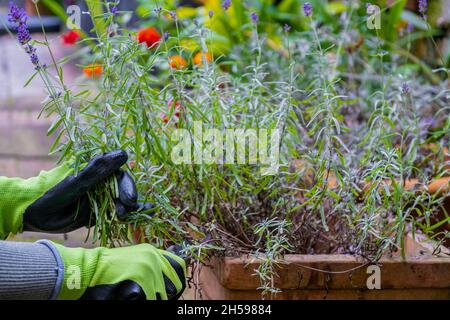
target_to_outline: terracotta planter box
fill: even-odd
[[[372,283],[373,270],[368,270],[369,264],[364,260],[348,255],[286,255],[278,270],[278,277],[274,279],[274,284],[283,291],[272,297],[266,295],[266,299],[312,300],[323,299],[339,300],[346,299],[450,299],[450,257],[447,250],[443,248],[446,253],[438,257],[432,255],[428,248],[419,244],[408,237],[406,241],[407,258],[403,259],[399,256],[382,258],[377,265],[380,272],[380,289],[368,289],[367,282]],[[260,285],[259,277],[254,272],[260,262],[254,259],[244,256],[236,258],[216,258],[212,260],[209,267],[202,268],[199,278],[200,292],[200,298],[207,300],[212,299],[236,300],[261,299],[261,291],[257,290]]]

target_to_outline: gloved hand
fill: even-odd
[[[86,249],[82,248],[69,248],[51,242],[47,240],[38,241],[48,246],[59,259],[59,270],[64,270],[63,280],[56,284],[57,299],[70,300],[74,299],[117,300],[172,300],[180,297],[185,288],[186,265],[184,260],[176,255],[169,252],[157,249],[149,244],[142,244],[134,246],[109,249],[105,248]]]
[[[5,238],[10,233],[15,234],[22,231],[36,231],[52,233],[63,233],[72,231],[84,226],[92,225],[95,221],[94,217],[90,217],[90,205],[87,193],[96,185],[114,174],[117,176],[119,191],[119,198],[116,203],[117,215],[124,221],[130,212],[150,209],[153,205],[147,204],[140,207],[137,203],[137,193],[135,184],[130,175],[124,171],[120,170],[121,166],[125,164],[128,158],[126,152],[118,150],[92,159],[75,177],[73,165],[68,162],[48,172],[42,171],[38,177],[27,179],[0,177],[0,239]]]

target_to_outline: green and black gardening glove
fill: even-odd
[[[82,248],[70,248],[45,240],[38,241],[50,248],[54,254],[58,263],[59,274],[55,290],[55,298],[63,300],[85,299],[90,300],[172,300],[180,297],[185,288],[186,278],[186,263],[182,258],[170,252],[157,249],[149,244],[142,244],[134,246],[109,249],[105,248],[86,249]]]
[[[38,177],[27,179],[0,177],[0,239],[6,238],[9,233],[15,234],[24,231],[35,231],[51,233],[63,233],[72,231],[84,226],[88,227],[95,223],[95,217],[91,217],[90,202],[88,198],[88,192],[95,186],[113,175],[117,177],[119,196],[116,202],[117,217],[125,221],[129,213],[144,210],[148,210],[153,206],[150,204],[138,205],[136,186],[130,175],[126,172],[120,169],[126,162],[128,158],[126,152],[118,150],[94,158],[88,163],[84,165],[82,170],[75,176],[73,164],[68,162],[50,171],[42,171]]]

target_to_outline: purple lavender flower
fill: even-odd
[[[115,6],[111,8],[111,12],[112,14],[116,14],[118,12],[118,8]]]
[[[30,56],[30,59],[33,65],[35,65],[38,70],[39,66],[39,59],[36,53],[32,53]]]
[[[208,12],[209,18],[212,18],[214,14],[214,12],[215,11],[211,10]]]
[[[408,33],[411,33],[412,32],[414,27],[412,23],[409,21],[408,22],[407,27],[406,29]]]
[[[168,40],[170,35],[169,32],[165,31],[167,32],[164,32],[163,37],[164,41],[167,41]]]
[[[231,0],[224,0],[222,4],[222,8],[226,11],[231,7]]]
[[[175,12],[174,11],[170,11],[168,12],[171,18],[175,21],[177,20],[177,16]]]
[[[425,21],[427,19],[427,15],[428,1],[426,0],[419,0],[418,5],[419,12],[422,16]]]
[[[251,21],[255,24],[257,24],[259,20],[259,18],[256,12],[252,12],[250,16],[251,17]]]
[[[161,13],[162,9],[161,7],[157,7],[153,10],[157,16],[158,15]]]
[[[285,24],[283,28],[285,32],[289,32],[291,28],[292,27],[287,24]]]
[[[13,28],[17,30],[17,36],[20,43],[24,48],[26,52],[30,57],[30,59],[36,70],[41,68],[38,57],[36,53],[36,49],[34,47],[30,42],[32,39],[29,31],[27,25],[28,18],[23,8],[18,7],[11,1],[9,2],[10,8],[8,15],[8,20],[12,25]]]
[[[308,2],[305,2],[303,6],[303,10],[304,14],[306,17],[310,17],[312,15],[313,11],[312,5]]]
[[[8,14],[8,21],[15,27],[19,26],[23,24],[25,25],[27,24],[27,20],[28,18],[24,9],[16,6],[13,1],[10,1],[9,4],[10,10]]]
[[[36,52],[36,50],[32,45],[28,44],[24,46],[25,52],[30,55]]]
[[[435,129],[437,124],[437,122],[435,118],[431,116],[425,118],[420,120],[420,127],[425,129],[425,131],[429,131],[431,129]]]
[[[20,24],[17,29],[17,36],[20,43],[20,44],[24,46],[25,45],[29,42],[31,41],[31,36],[29,32],[26,24]]]
[[[401,91],[403,95],[407,95],[410,91],[410,89],[409,85],[405,82],[403,83],[402,83],[401,87]]]

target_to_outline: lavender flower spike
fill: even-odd
[[[157,7],[152,10],[154,11],[156,15],[159,15],[161,13],[162,9],[161,7]]]
[[[222,8],[226,11],[231,7],[231,0],[224,0],[222,4]]]
[[[406,82],[402,83],[401,88],[401,90],[402,94],[406,95],[410,92],[410,88],[408,84]]]
[[[303,6],[303,10],[304,14],[306,17],[310,17],[312,15],[313,11],[312,5],[308,2],[305,2]]]
[[[252,12],[250,16],[253,23],[256,24],[258,23],[259,19],[259,18],[256,12]]]
[[[20,44],[24,47],[25,51],[29,56],[32,63],[35,67],[36,71],[41,68],[38,56],[37,56],[35,47],[30,43],[32,39],[27,25],[28,17],[25,12],[23,8],[18,7],[11,1],[9,2],[10,7],[8,15],[8,20],[12,25],[12,26],[17,32],[17,37]]]
[[[26,24],[20,24],[17,29],[18,40],[20,43],[20,44],[24,46],[25,45],[29,42],[31,41],[31,36],[29,32]]]
[[[27,24],[27,20],[28,18],[24,9],[16,6],[13,1],[9,1],[9,6],[10,10],[8,14],[8,20],[13,26],[17,27],[21,25],[25,25]]]
[[[407,25],[407,29],[406,27],[408,33],[411,33],[412,32],[414,28],[413,24],[409,21]]]
[[[426,0],[419,0],[418,7],[419,12],[425,21],[427,19],[427,15],[428,1]]]
[[[172,19],[172,20],[176,21],[177,20],[177,16],[175,12],[174,11],[170,11],[168,12],[170,16]]]

